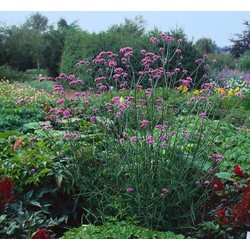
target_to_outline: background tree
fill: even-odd
[[[44,16],[37,12],[38,13],[32,14],[27,19],[23,25],[23,27],[28,29],[31,30],[35,30],[39,32],[44,32],[49,28],[48,23],[48,18],[45,16]]]
[[[6,50],[6,44],[5,33],[5,29],[4,25],[0,22],[0,66],[5,64],[7,59]]]
[[[198,39],[194,45],[195,49],[202,55],[206,54],[215,53],[216,49],[217,46],[216,46],[215,42],[210,39],[211,38],[204,38],[206,37]]]
[[[229,50],[232,55],[237,58],[239,57],[247,51],[250,50],[250,26],[249,21],[246,21],[242,24],[246,26],[245,28],[247,28],[241,33],[243,34],[235,34],[236,38],[229,39],[231,40],[229,41],[233,43]]]

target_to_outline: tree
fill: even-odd
[[[107,32],[114,32],[122,34],[131,36],[140,37],[145,33],[146,20],[144,20],[142,16],[136,16],[134,20],[129,19],[125,18],[125,22],[124,24],[116,25],[111,26]]]
[[[0,29],[0,66],[5,64],[6,58],[7,60],[6,50],[6,46],[5,31],[5,27],[0,23],[1,24]]]
[[[217,47],[214,41],[213,41],[209,38],[204,38],[206,37],[198,39],[194,45],[195,49],[202,55],[211,53],[215,53],[216,47]]]
[[[47,68],[50,75],[51,76],[56,76],[60,73],[58,72],[64,44],[66,35],[65,33],[60,31],[61,30],[49,29],[51,30],[43,35],[44,41],[44,48],[42,56],[43,60],[43,64],[44,68]]]
[[[60,19],[57,23],[58,30],[68,29],[69,27],[69,26],[67,22],[64,18],[60,18]]]
[[[25,22],[23,26],[23,27],[28,29],[31,30],[36,30],[40,32],[45,32],[48,28],[48,18],[45,16],[44,16],[37,12],[38,13],[32,14],[30,16]]]
[[[250,26],[249,21],[246,21],[242,24],[246,26],[246,29],[241,33],[243,34],[236,34],[234,35],[238,38],[234,38],[230,39],[230,42],[234,43],[233,44],[230,48],[229,50],[232,55],[237,58],[238,58],[247,51],[250,50]]]

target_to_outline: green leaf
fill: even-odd
[[[47,168],[44,169],[40,171],[42,172],[39,173],[44,174],[51,172],[51,169]]]
[[[16,131],[6,131],[8,132],[4,132],[0,133],[0,138],[6,139],[11,135],[17,135],[18,136],[22,134],[18,133],[14,132]]]
[[[38,207],[42,208],[41,204],[40,203],[35,201],[31,201],[30,204]]]
[[[214,174],[221,179],[224,179],[232,181],[234,180],[231,178],[231,173],[225,172],[222,172]]]

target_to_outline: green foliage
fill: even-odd
[[[1,81],[5,80],[12,81],[17,81],[21,79],[24,79],[24,75],[20,72],[7,65],[2,65],[4,66],[0,66],[0,77]]]
[[[239,57],[238,62],[238,68],[242,71],[248,71],[250,68],[250,52],[249,50],[247,51]]]
[[[85,225],[81,227],[72,229],[66,232],[61,239],[184,239],[184,236],[179,234],[175,234],[171,232],[162,232],[150,230],[146,228],[141,227],[125,221],[119,222],[107,222],[102,225],[98,226],[92,225]]]
[[[198,39],[194,45],[195,48],[201,55],[213,53],[215,52],[216,45],[215,42],[214,42],[209,38],[201,38],[199,39]]]
[[[38,13],[33,13],[28,17],[23,25],[23,27],[24,27],[31,30],[37,30],[39,32],[45,32],[48,27],[48,18],[44,16],[37,12]]]
[[[43,89],[37,90],[30,85],[36,85],[38,89],[37,82],[21,84],[19,83],[11,84],[8,82],[1,82],[0,87],[0,112],[0,131],[13,130],[21,131],[23,125],[30,122],[41,121],[45,120],[44,116],[50,102],[53,102],[54,95],[48,93]],[[45,85],[45,89],[51,90],[52,85],[48,86],[49,83],[44,82],[39,84],[40,86]]]
[[[47,203],[47,200],[42,196],[46,193],[43,189],[39,189],[37,193],[33,188],[31,191],[27,190],[21,194],[15,193],[14,189],[13,180],[9,178],[0,179],[0,194],[1,198],[0,215],[0,237],[3,239],[30,239],[33,235],[37,229],[41,228],[58,226],[56,225],[68,218],[64,216],[59,219],[55,218],[51,211],[50,207],[52,204]],[[37,199],[39,196],[39,202]],[[50,198],[50,203],[52,200]]]
[[[74,74],[78,76],[81,76],[79,69],[74,66],[79,60],[85,60],[92,59],[93,55],[91,50],[92,50],[96,49],[93,43],[94,39],[91,39],[91,35],[87,32],[83,32],[71,31],[72,32],[68,32],[65,42],[65,43],[60,64],[60,72],[66,73],[67,75]],[[83,76],[83,80],[85,80],[84,78]]]
[[[219,72],[225,68],[231,69],[235,69],[236,65],[236,61],[232,55],[230,54],[225,54],[213,53],[208,55],[209,60],[210,64],[212,60],[215,59],[216,59],[216,63],[213,63],[213,71],[215,71],[215,78]]]
[[[25,70],[25,72],[23,73],[25,77],[25,80],[28,81],[33,81],[39,79],[39,75],[47,76],[48,74],[47,70],[43,69],[39,69],[35,68],[33,69],[29,69]]]
[[[32,81],[26,82],[24,85],[24,86],[31,87],[39,91],[42,90],[43,92],[43,90],[49,93],[53,93],[54,86],[54,82],[48,81],[44,81],[34,80]]]
[[[103,238],[171,238],[180,237],[166,231],[182,233],[197,233],[197,237],[207,237],[210,233],[214,237],[223,237],[222,233],[226,231],[213,214],[212,210],[225,204],[225,199],[212,203],[216,190],[215,181],[219,178],[230,186],[233,178],[231,174],[232,166],[240,163],[247,179],[250,164],[249,159],[249,130],[247,125],[249,89],[246,82],[235,80],[209,82],[203,73],[208,74],[206,56],[193,64],[193,44],[187,41],[182,30],[176,30],[155,39],[161,32],[150,33],[151,43],[147,43],[146,50],[160,52],[160,58],[154,54],[154,60],[150,60],[141,51],[149,36],[144,31],[138,18],[138,23],[128,21],[123,25],[111,27],[108,32],[94,34],[70,29],[67,23],[62,22],[55,36],[60,40],[59,33],[67,37],[64,49],[65,71],[70,63],[74,65],[80,52],[85,57],[80,59],[91,61],[102,50],[107,51],[111,47],[116,54],[102,52],[105,65],[92,63],[70,68],[66,73],[75,75],[75,79],[80,76],[84,79],[86,92],[77,93],[66,91],[56,95],[46,92],[52,90],[54,83],[33,81],[25,84],[1,82],[0,89],[0,108],[2,112],[2,133],[0,133],[0,178],[11,177],[15,184],[15,192],[19,191],[19,197],[16,203],[7,204],[0,219],[5,221],[0,231],[8,238],[17,236],[30,238],[34,231],[41,226],[50,229],[56,233],[54,226],[65,227],[74,227],[87,222],[88,226],[70,230],[64,237]],[[96,77],[105,77],[102,81],[109,91],[89,89],[97,84]],[[134,46],[132,54],[126,55],[119,51],[121,43],[123,47]],[[128,75],[115,80],[114,74],[118,72],[124,72]],[[187,57],[183,60],[175,48],[180,48]],[[108,65],[111,57],[117,63],[116,67]],[[230,199],[238,204],[238,200],[232,195]],[[91,68],[92,72],[86,76],[85,71]],[[126,65],[120,60],[126,56]],[[193,71],[184,73],[187,67]],[[228,213],[232,214],[232,208],[228,207]],[[136,217],[136,225],[130,223]],[[142,59],[148,61],[149,65],[143,63]],[[69,79],[62,79],[66,85]],[[112,224],[107,218],[114,218]],[[133,33],[130,38],[128,32]],[[164,232],[151,231],[160,230]]]

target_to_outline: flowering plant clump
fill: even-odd
[[[25,200],[27,190],[30,203],[26,212],[35,218],[25,235],[30,238],[52,238],[46,229],[63,221],[74,224],[70,218],[87,222],[102,223],[109,217],[119,221],[133,219],[143,226],[164,231],[175,230],[182,233],[189,229],[198,227],[208,215],[224,230],[224,226],[242,228],[247,221],[249,175],[246,167],[239,167],[247,159],[231,153],[237,145],[247,144],[248,130],[227,124],[222,120],[233,105],[242,101],[247,95],[242,86],[230,86],[225,79],[208,80],[211,67],[206,54],[194,61],[195,69],[190,72],[185,68],[183,38],[170,36],[164,33],[157,37],[150,37],[148,50],[135,51],[131,46],[126,46],[115,52],[107,50],[99,53],[93,60],[76,62],[77,73],[71,74],[62,73],[55,79],[54,94],[37,102],[27,94],[14,95],[10,105],[18,109],[28,110],[27,105],[39,106],[45,115],[38,121],[22,125],[22,133],[9,132],[0,134],[0,146],[3,152],[0,171],[14,180],[18,191],[23,192],[21,198]],[[225,171],[237,160],[238,164],[229,175]],[[9,234],[15,235],[22,220]],[[12,202],[4,197],[4,209]],[[87,75],[88,83],[76,74]],[[234,182],[240,183],[236,193]],[[216,197],[215,206],[209,204]],[[40,78],[41,84],[46,79]],[[0,232],[6,232],[5,227]],[[56,222],[53,218],[60,218]],[[11,222],[5,220],[6,225]],[[227,198],[232,202],[228,203]]]
[[[102,51],[91,62],[79,61],[75,67],[88,67],[85,73],[96,71],[93,81],[95,87],[81,93],[76,93],[73,97],[67,98],[64,90],[66,81],[69,85],[84,84],[77,76],[69,75],[62,73],[56,79],[55,91],[62,95],[56,102],[55,106],[48,111],[46,118],[50,123],[50,127],[44,127],[45,130],[58,129],[63,130],[62,139],[67,149],[62,156],[69,166],[68,170],[72,172],[74,183],[84,197],[89,214],[96,218],[101,218],[108,214],[115,213],[114,207],[110,208],[108,202],[114,196],[123,196],[118,207],[128,214],[135,214],[143,225],[153,228],[164,229],[177,228],[184,225],[190,226],[196,224],[197,217],[202,218],[203,214],[202,208],[206,202],[212,190],[211,185],[213,175],[224,157],[214,148],[215,138],[219,131],[220,123],[215,126],[210,121],[215,119],[214,110],[220,111],[212,99],[215,95],[223,101],[223,95],[227,91],[214,82],[207,81],[210,68],[206,55],[194,62],[197,66],[196,71],[189,73],[182,65],[183,56],[180,47],[183,39],[176,39],[163,33],[159,38],[152,37],[150,41],[156,51],[141,50],[140,67],[138,71],[134,71],[135,53],[131,47],[124,47],[117,53],[110,51]],[[207,72],[198,80],[196,76],[200,67]],[[188,100],[181,103],[173,100]],[[176,49],[170,49],[175,43]],[[172,67],[173,63],[177,66]],[[90,136],[90,127],[92,132]]]

